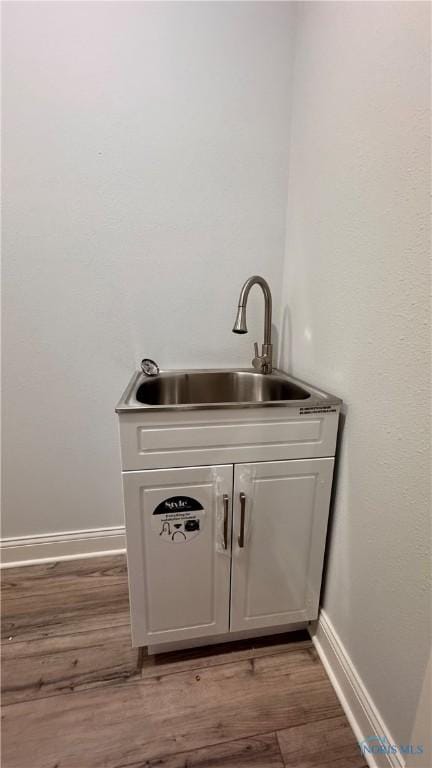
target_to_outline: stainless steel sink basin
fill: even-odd
[[[137,401],[149,405],[189,405],[203,403],[229,403],[258,402],[305,399],[309,397],[309,393],[292,383],[276,375],[270,374],[266,375],[241,371],[221,371],[217,372],[201,372],[167,373],[149,378],[140,385],[136,393]]]
[[[339,404],[340,400],[295,379],[282,372],[274,370],[272,374],[265,374],[249,369],[239,370],[210,370],[166,371],[154,376],[148,377],[140,373],[135,374],[117,407],[116,412],[150,410],[213,408],[224,408],[278,405],[324,405]]]

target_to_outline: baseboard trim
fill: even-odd
[[[359,742],[369,737],[385,737],[390,745],[395,743],[370,695],[325,611],[321,610],[319,618],[310,628],[311,637],[322,662],[353,730]],[[364,754],[370,768],[405,768],[406,763],[403,757],[399,752],[394,754]]]
[[[83,530],[42,535],[13,538],[3,538],[0,542],[1,567],[4,568],[37,564],[41,563],[106,555],[117,554],[125,552],[125,532],[124,525],[106,528]]]

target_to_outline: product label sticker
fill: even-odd
[[[205,520],[205,511],[200,502],[193,498],[188,496],[174,496],[166,499],[158,504],[152,514],[152,529],[163,541],[177,543],[184,543],[196,537],[202,530]]]
[[[337,408],[333,406],[329,405],[323,405],[321,406],[303,407],[299,408],[299,415],[311,415],[331,413],[337,413]]]

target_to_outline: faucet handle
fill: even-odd
[[[257,342],[254,342],[254,359],[252,360],[252,364],[254,368],[264,374],[271,373],[272,371],[272,344],[266,344],[262,345],[261,355],[259,351]]]
[[[254,341],[254,357],[252,361],[252,366],[257,370],[261,372],[263,371],[263,360],[262,356],[260,356],[259,352],[258,343]]]

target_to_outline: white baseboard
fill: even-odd
[[[379,712],[325,611],[321,610],[319,618],[311,629],[311,634],[314,644],[352,728],[359,742],[370,737],[380,738],[385,737],[391,746],[395,743]],[[370,768],[405,768],[406,763],[402,755],[397,752],[393,754],[364,754]]]
[[[109,528],[93,529],[33,536],[26,536],[15,538],[3,538],[0,542],[1,568],[38,564],[47,562],[115,554],[125,552],[125,530],[123,525]]]

